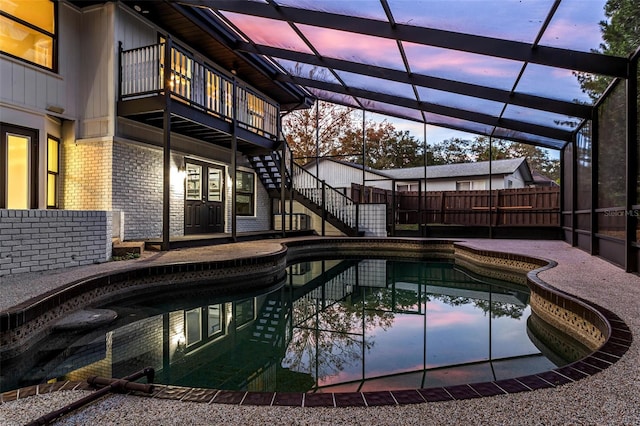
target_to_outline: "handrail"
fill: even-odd
[[[357,203],[345,194],[330,186],[325,181],[321,180],[298,164],[293,162],[292,179],[293,189],[322,208],[323,210],[331,214],[349,227],[356,229],[358,225],[358,220],[356,210]]]
[[[236,119],[239,126],[258,134],[273,139],[277,137],[278,108],[276,104],[270,102],[249,87],[225,75],[210,65],[196,59],[190,53],[173,44],[171,50],[171,92],[178,100],[228,121],[233,118],[233,108],[236,107]],[[157,44],[120,51],[120,99],[138,98],[161,93],[164,89],[164,43]],[[236,84],[236,96],[234,101],[232,88]]]

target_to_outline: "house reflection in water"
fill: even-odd
[[[198,294],[182,301],[171,295],[154,301],[132,300],[108,307],[119,313],[118,322],[107,333],[85,335],[56,356],[36,366],[47,374],[46,379],[83,379],[90,375],[121,377],[147,366],[156,368],[158,383],[210,388],[258,391],[359,391],[429,387],[500,379],[544,370],[567,361],[566,357],[550,355],[541,338],[530,338],[528,292],[525,288],[511,283],[481,281],[451,263],[373,259],[308,261],[290,266],[285,283],[273,292],[236,300]],[[580,355],[580,347],[570,357]]]

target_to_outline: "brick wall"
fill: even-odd
[[[94,140],[96,141],[63,141],[61,148],[61,187],[60,208],[70,210],[112,210],[112,204],[111,192],[112,188],[112,141]]]
[[[118,141],[113,143],[113,209],[124,212],[124,239],[129,240],[152,238],[158,238],[162,236],[163,178],[163,155],[162,150],[156,148]],[[172,180],[170,200],[170,235],[183,235],[184,225],[184,189],[183,180],[176,174],[172,172]],[[172,170],[177,171],[177,165],[183,163],[182,156],[172,155]]]
[[[4,210],[0,211],[0,276],[5,275],[49,270],[68,267],[92,264],[109,260],[111,256],[112,214],[108,211],[31,210]]]
[[[63,196],[62,208],[73,209],[101,209],[122,212],[123,234],[119,238],[126,240],[157,238],[162,237],[163,177],[163,151],[157,147],[118,140],[116,141],[89,141],[66,144],[63,148],[64,167]],[[184,175],[177,172],[179,167],[184,164],[184,156],[172,153],[170,207],[170,236],[184,236]],[[256,215],[252,217],[237,216],[237,232],[263,231],[271,229],[271,201],[266,190],[258,179],[256,187]],[[225,232],[231,232],[231,186],[226,184],[225,205]]]

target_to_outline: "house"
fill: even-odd
[[[339,160],[331,158],[319,158],[317,161],[313,160],[305,164],[304,168],[319,179],[336,189],[345,193],[349,193],[352,183],[362,184],[364,178],[366,185],[390,190],[392,186],[391,176],[385,171],[365,167],[363,172],[363,165]]]
[[[388,170],[383,172],[396,181],[396,188],[400,191],[418,191],[418,181],[422,185],[421,190],[436,191],[477,190],[521,188],[530,185],[533,181],[531,171],[525,158],[487,161],[472,163],[451,164]],[[424,184],[426,174],[426,188]]]
[[[523,188],[533,183],[533,178],[526,159],[522,158],[492,161],[490,166],[489,161],[484,162],[453,164],[383,170],[377,170],[365,167],[363,172],[362,165],[322,157],[318,162],[312,161],[304,167],[311,173],[316,174],[329,185],[345,191],[351,187],[351,183],[362,184],[364,179],[366,185],[388,190],[392,189],[394,181],[397,191],[418,191],[418,183],[422,191],[486,190],[490,187],[489,178],[491,182],[491,189]]]
[[[544,175],[540,173],[536,170],[532,170],[533,184],[534,186],[539,187],[557,187],[559,186],[557,182],[547,176]]]
[[[312,105],[310,94],[294,84],[273,80],[274,65],[256,54],[235,52],[231,47],[235,37],[209,10],[168,2],[40,0],[3,2],[0,71],[4,81],[0,90],[0,177],[0,275],[36,271],[106,261],[111,257],[112,237],[128,240],[161,239],[165,248],[170,237],[194,234],[229,233],[235,238],[236,233],[273,230],[272,199],[251,160],[280,150],[280,112]]]

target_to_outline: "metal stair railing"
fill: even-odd
[[[359,223],[359,205],[345,194],[327,184],[295,162],[291,147],[284,141],[283,149],[277,150],[264,155],[256,156],[252,158],[253,165],[260,168],[260,177],[267,188],[275,190],[280,190],[283,183],[286,190],[292,190],[316,206],[322,211],[324,229],[324,220],[330,219],[328,215],[343,224],[345,228],[349,228],[357,234]],[[284,173],[281,172],[284,167]]]
[[[291,178],[294,190],[307,199],[322,208],[322,210],[332,215],[340,221],[357,232],[358,228],[358,204],[349,197],[327,184],[324,180],[320,180],[314,175],[296,163],[291,162],[292,171]]]

